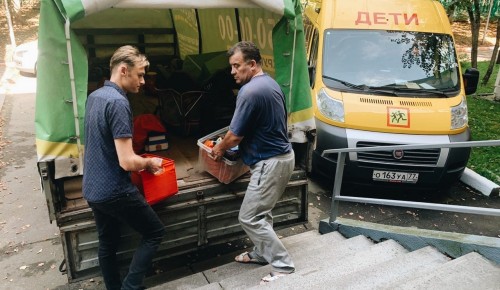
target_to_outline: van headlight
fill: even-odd
[[[465,96],[464,96],[461,103],[460,104],[456,106],[451,108],[451,128],[452,130],[461,128],[467,125],[468,121],[468,113],[467,104]]]
[[[324,89],[321,89],[317,95],[317,103],[319,111],[326,117],[334,121],[340,122],[344,122],[344,109],[343,102],[334,99],[329,96]]]

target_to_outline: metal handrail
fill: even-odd
[[[436,210],[494,216],[500,216],[500,209],[496,209],[453,205],[437,204],[430,203],[380,199],[346,196],[340,196],[341,185],[342,181],[346,154],[350,152],[361,152],[378,151],[399,150],[418,149],[441,148],[454,148],[477,147],[500,146],[500,140],[489,140],[485,141],[472,141],[449,143],[402,145],[378,146],[373,147],[353,148],[328,149],[323,151],[321,155],[323,157],[327,154],[334,153],[338,153],[337,165],[334,182],[332,201],[329,222],[332,223],[337,219],[338,213],[339,201],[358,202],[373,204],[385,205],[414,208]]]

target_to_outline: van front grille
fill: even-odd
[[[377,104],[384,105],[393,105],[393,104],[392,100],[377,99],[369,98],[360,98],[360,102],[363,103]]]
[[[404,156],[400,159],[396,159],[393,155],[393,150],[385,151],[358,152],[357,156],[358,162],[379,163],[388,164],[422,166],[436,166],[440,155],[441,149],[439,148],[430,148],[428,149],[412,149],[404,150]],[[380,146],[385,146],[404,145],[402,144],[394,144],[371,142],[362,141],[357,143],[357,148],[362,148]]]
[[[403,100],[398,102],[400,106],[411,107],[432,107],[432,102],[428,101],[413,101]],[[362,103],[366,103],[380,105],[393,105],[393,101],[391,100],[384,99],[370,98],[361,98],[358,100]]]
[[[399,102],[401,106],[414,107],[432,107],[432,102],[426,101],[401,101]]]

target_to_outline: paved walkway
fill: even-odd
[[[19,73],[12,62],[0,62],[0,112],[5,100],[5,96],[11,94],[20,94],[31,93],[36,91],[36,76],[24,77],[20,77]]]
[[[490,61],[492,56],[493,50],[494,47],[479,47],[478,50],[478,61]],[[470,58],[471,48],[469,47],[457,47],[457,53],[460,60],[463,60],[462,56],[466,55],[465,56],[468,61]]]
[[[6,77],[4,77],[7,68],[4,62],[0,62],[0,111],[1,111],[5,97],[7,85],[5,82]]]

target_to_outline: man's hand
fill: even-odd
[[[224,137],[221,142],[217,143],[212,149],[212,152],[210,153],[210,157],[216,161],[220,161],[224,155],[225,151],[226,150],[235,146],[239,144],[243,138],[234,134],[229,130]]]
[[[147,165],[146,170],[151,173],[157,175],[162,173],[163,171],[162,163],[162,159],[157,157],[152,157],[154,158],[147,158]]]
[[[210,153],[210,157],[214,160],[217,161],[221,161],[223,156],[223,151],[217,148],[218,146],[216,145],[212,150]]]

